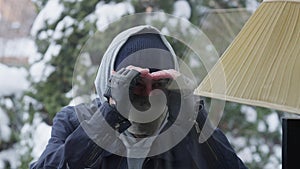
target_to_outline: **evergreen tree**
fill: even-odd
[[[45,26],[39,29],[35,34],[38,50],[42,56],[41,60],[45,58],[45,53],[52,50],[51,45],[59,46],[58,50],[55,56],[50,56],[51,58],[46,64],[51,66],[54,70],[48,75],[43,75],[45,76],[43,81],[34,82],[33,85],[34,90],[29,95],[44,105],[36,111],[47,115],[49,124],[52,120],[52,119],[59,110],[64,106],[68,105],[70,99],[65,95],[72,89],[72,81],[73,69],[76,59],[79,54],[82,47],[91,34],[94,33],[96,28],[95,23],[89,20],[88,15],[94,11],[99,0],[90,0],[88,1],[61,1],[59,5],[63,7],[62,11],[55,21],[49,24],[48,20],[45,20]],[[44,34],[48,34],[46,38],[41,38]],[[44,5],[46,0],[41,3]]]

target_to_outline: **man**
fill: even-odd
[[[175,53],[165,38],[153,27],[147,25],[131,28],[121,33],[114,39],[104,55],[95,80],[95,84],[99,98],[90,105],[84,104],[73,107],[67,107],[58,112],[54,120],[51,137],[45,150],[37,162],[29,166],[33,169],[42,168],[70,168],[79,169],[83,168],[104,169],[149,169],[181,169],[185,168],[194,169],[222,169],[246,168],[243,163],[237,156],[224,135],[220,130],[216,129],[210,137],[203,143],[199,143],[199,136],[207,116],[203,103],[192,93],[195,86],[192,78],[180,73],[179,66]]]

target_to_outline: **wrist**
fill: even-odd
[[[121,133],[131,126],[131,124],[128,119],[124,118],[117,110],[114,104],[110,104],[109,102],[105,102],[103,105],[105,108],[107,110],[102,112],[102,113],[106,121],[112,128],[116,130],[120,133]]]

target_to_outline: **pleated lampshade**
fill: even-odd
[[[209,97],[258,106],[289,112],[300,114],[300,0],[265,0],[248,20],[240,32],[223,54],[217,63],[203,80],[194,93],[204,96]],[[220,75],[224,75],[226,83],[220,83]]]

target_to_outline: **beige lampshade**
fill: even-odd
[[[300,114],[300,0],[265,0],[259,7],[253,15],[249,19],[240,32],[231,44],[226,50],[217,63],[204,79],[194,93],[204,96],[209,97],[258,106],[266,107],[283,111]],[[226,83],[222,83],[222,79],[221,75],[224,76]]]

